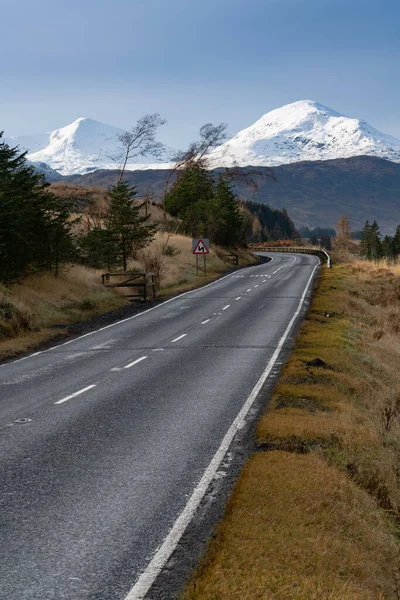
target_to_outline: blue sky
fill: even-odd
[[[379,129],[400,138],[400,1],[395,0],[109,0],[0,0],[2,31],[0,38],[0,127],[8,136],[35,133],[61,127],[83,115],[124,128],[130,128],[137,118],[148,112],[159,112],[169,120],[162,133],[162,140],[175,147],[183,147],[196,136],[199,127],[206,122],[227,122],[231,135],[249,125],[269,110],[300,99],[313,99],[350,116],[363,118]]]

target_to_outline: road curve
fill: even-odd
[[[240,270],[208,286],[176,298],[139,315],[45,351],[0,367],[0,597],[9,600],[115,600],[139,598],[134,586],[183,510],[227,433],[278,348],[282,346],[299,310],[317,263],[315,256],[274,253],[271,262]]]

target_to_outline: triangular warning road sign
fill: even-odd
[[[209,250],[205,243],[204,243],[202,239],[199,239],[193,251],[193,254],[198,255],[204,255],[209,254]]]

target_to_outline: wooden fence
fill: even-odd
[[[108,273],[102,274],[102,282],[105,287],[112,288],[129,288],[137,293],[126,294],[127,297],[134,299],[139,298],[143,298],[145,301],[150,298],[154,299],[156,297],[157,285],[156,275],[154,273],[136,272],[126,272],[124,273]]]

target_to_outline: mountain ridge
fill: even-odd
[[[312,100],[301,100],[273,110],[265,114],[249,127],[239,132],[208,155],[210,168],[240,166],[275,166],[310,160],[329,160],[362,155],[374,156],[400,163],[400,140],[379,131],[363,120],[347,117],[330,108]],[[121,165],[123,158],[123,148],[117,138],[124,130],[86,117],[80,117],[68,125],[45,134],[4,138],[8,143],[20,145],[21,149],[28,150],[28,159],[34,163],[45,163],[63,175],[82,174],[100,169],[115,169]],[[127,170],[170,168],[171,164],[166,162],[166,157],[158,160],[147,157],[137,157],[128,161]]]
[[[378,221],[384,233],[393,234],[396,226],[400,221],[400,164],[376,157],[359,156],[349,158],[320,161],[303,161],[274,167],[276,181],[271,181],[269,167],[247,167],[238,169],[252,174],[258,185],[257,191],[243,183],[236,183],[235,192],[240,198],[259,201],[279,209],[286,208],[297,227],[306,226],[334,227],[342,214],[349,214],[353,230],[362,229],[366,219]],[[124,177],[128,183],[137,186],[138,195],[149,194],[157,198],[161,194],[165,184],[166,170],[158,169],[127,171]],[[77,175],[64,178],[64,182],[76,185],[108,187],[117,181],[118,171],[100,170],[86,175]]]

